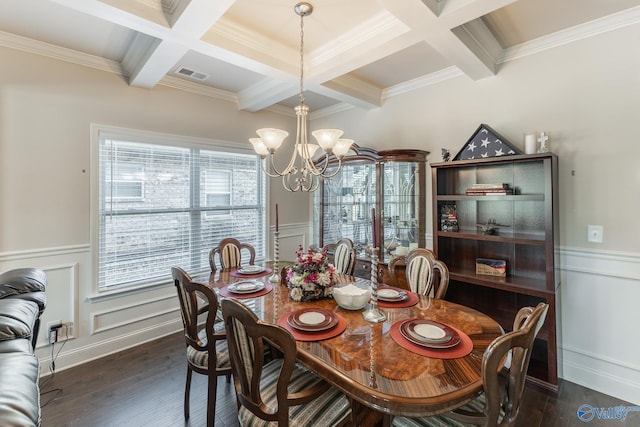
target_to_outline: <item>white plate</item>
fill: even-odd
[[[421,337],[430,340],[439,340],[444,339],[446,335],[445,331],[441,328],[435,325],[429,324],[418,324],[413,327],[413,331]]]
[[[379,298],[390,299],[397,299],[401,297],[401,293],[396,290],[392,289],[381,289],[377,291],[377,295]]]
[[[242,281],[233,283],[228,286],[228,290],[233,293],[250,293],[259,291],[264,288],[264,284],[260,282],[250,281]]]
[[[322,313],[315,311],[309,311],[299,315],[297,319],[300,323],[307,325],[318,325],[326,320],[326,316]]]
[[[256,265],[247,265],[249,266],[244,266],[238,269],[238,272],[242,274],[255,274],[263,272],[265,269],[264,267]]]

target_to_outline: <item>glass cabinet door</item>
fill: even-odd
[[[387,262],[395,255],[405,255],[411,250],[419,247],[421,243],[419,221],[420,214],[419,173],[419,162],[400,162],[390,161],[382,164],[382,187],[383,193],[382,232],[384,247],[384,257]]]
[[[329,179],[324,180],[321,208],[317,214],[323,216],[316,223],[321,223],[322,231],[320,244],[325,245],[336,242],[342,238],[348,238],[352,240],[361,254],[364,254],[364,248],[372,243],[371,211],[376,205],[376,171],[374,162],[351,162],[343,163],[341,169],[337,175]]]

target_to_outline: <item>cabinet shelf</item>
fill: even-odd
[[[546,281],[522,276],[517,276],[509,275],[505,277],[501,277],[476,274],[475,269],[463,269],[449,268],[450,276],[450,280],[454,280],[486,287],[491,288],[504,290],[512,292],[517,292],[532,296],[545,297],[554,294],[554,290],[546,290]]]
[[[503,242],[526,245],[543,246],[546,244],[544,235],[529,233],[520,233],[509,231],[504,231],[500,230],[499,234],[489,235],[477,230],[466,230],[462,229],[458,232],[442,231],[437,231],[436,235],[439,237],[454,239],[467,239],[481,241],[486,241]]]
[[[448,194],[444,195],[436,195],[436,201],[544,201],[544,194],[525,194],[503,195],[475,195],[453,194]]]

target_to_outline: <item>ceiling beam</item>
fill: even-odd
[[[432,2],[425,3],[421,0],[380,0],[383,5],[387,9],[419,35],[426,42],[473,80],[477,80],[495,75],[497,71],[496,59],[498,55],[494,52],[499,44],[487,29],[478,23],[467,29],[469,23],[488,13],[517,0],[448,0],[443,5],[436,8]]]

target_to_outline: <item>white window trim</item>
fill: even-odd
[[[99,151],[101,138],[114,139],[134,139],[139,142],[171,146],[179,146],[181,142],[185,146],[207,150],[216,149],[231,153],[255,155],[255,151],[248,142],[236,143],[225,141],[179,135],[133,129],[93,123],[90,126],[90,159],[91,163],[90,190],[90,213],[91,283],[87,298],[91,302],[96,302],[148,291],[160,287],[167,287],[172,285],[171,280],[150,282],[136,286],[105,291],[99,291],[98,286],[99,232],[99,203],[98,198],[100,182],[99,169]],[[265,198],[269,201],[269,185],[266,185]],[[267,214],[266,219],[268,225],[269,218]],[[264,241],[268,241],[266,235]]]

